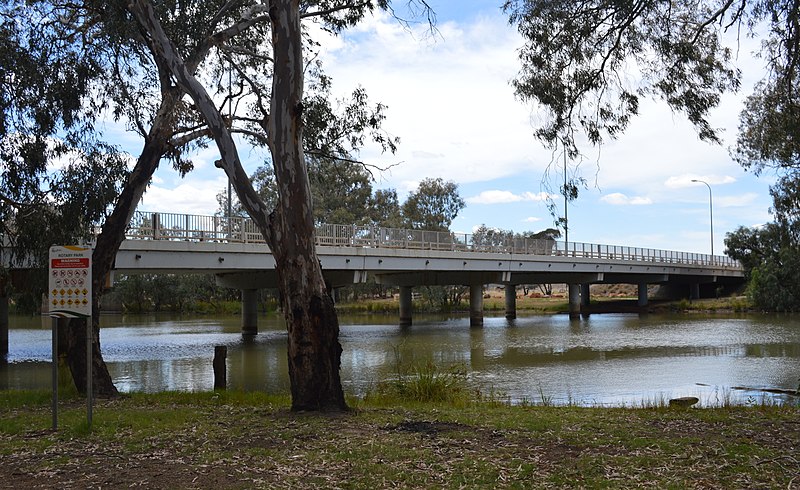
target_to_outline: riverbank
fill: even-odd
[[[141,395],[96,401],[92,433],[86,431],[84,402],[75,398],[62,402],[59,432],[51,432],[48,393],[0,392],[0,488],[96,488],[105,487],[184,488],[526,488],[611,487],[696,488],[796,488],[800,483],[800,408],[771,406],[671,409],[663,407],[626,409],[531,406],[512,406],[488,401],[463,404],[393,403],[389,406],[351,401],[355,408],[347,414],[289,413],[287,399],[257,393],[245,394],[239,392]]]
[[[588,312],[593,313],[623,313],[638,312],[661,313],[675,312],[682,313],[691,312],[704,313],[737,313],[753,311],[752,305],[746,296],[735,296],[716,298],[669,300],[650,300],[647,306],[639,307],[635,296],[616,295],[593,297]],[[568,300],[562,295],[546,296],[522,296],[517,298],[516,307],[518,313],[549,314],[560,314],[569,312]],[[354,302],[338,303],[336,307],[338,312],[346,314],[397,314],[399,307],[399,300],[392,298],[385,299],[364,299]],[[505,312],[505,298],[499,294],[489,294],[484,298],[483,310],[488,313]],[[415,304],[415,310],[424,313],[438,313],[436,309],[423,304]],[[469,306],[467,302],[463,302],[454,307],[452,312],[469,313]]]

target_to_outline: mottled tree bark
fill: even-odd
[[[303,64],[299,0],[273,0],[270,5],[274,66],[268,134],[279,198],[271,225],[272,249],[283,299],[284,312],[288,330],[288,357],[293,410],[346,409],[339,373],[342,348],[339,342],[339,323],[332,299],[325,285],[315,247],[315,233],[311,195],[302,143],[302,128]]]
[[[5,361],[9,351],[9,303],[7,283],[6,275],[0,274],[0,363]]]

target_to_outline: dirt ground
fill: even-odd
[[[122,425],[107,424],[98,435],[72,436],[41,430],[11,435],[0,432],[0,488],[17,489],[42,488],[148,488],[163,489],[192,488],[561,488],[606,486],[624,488],[672,486],[676,488],[800,488],[800,421],[792,417],[761,422],[758,414],[733,415],[720,422],[688,413],[659,415],[634,411],[580,412],[570,410],[564,424],[543,423],[534,409],[525,415],[531,419],[522,426],[498,420],[482,421],[480,414],[465,417],[465,421],[439,420],[436,411],[372,410],[368,412],[321,416],[253,408],[221,407],[203,414],[210,422],[181,424],[179,429],[145,436]]]

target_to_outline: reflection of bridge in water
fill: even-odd
[[[370,278],[381,284],[400,287],[400,324],[410,324],[412,315],[412,287],[423,285],[462,285],[470,287],[470,316],[472,326],[483,322],[483,285],[500,284],[505,286],[506,317],[516,316],[516,286],[523,284],[562,283],[568,285],[570,315],[577,315],[589,305],[589,285],[603,283],[633,284],[638,286],[638,306],[647,305],[647,284],[663,284],[676,293],[695,298],[714,292],[717,288],[741,283],[743,276],[741,266],[729,257],[643,248],[497,236],[487,238],[477,235],[350,225],[320,225],[317,230],[317,249],[327,283],[333,288],[365,282]],[[242,324],[244,333],[256,333],[256,290],[276,286],[275,262],[258,230],[250,219],[163,213],[136,212],[116,259],[116,273],[213,273],[220,285],[242,290],[243,307]]]

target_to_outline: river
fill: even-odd
[[[445,369],[452,366],[467,370],[469,381],[484,393],[492,393],[514,403],[539,403],[626,406],[658,403],[676,396],[698,396],[703,405],[798,402],[793,396],[764,394],[762,388],[796,389],[800,380],[800,317],[769,315],[664,315],[600,314],[572,321],[565,315],[522,316],[516,320],[487,316],[483,328],[470,328],[468,317],[416,316],[412,327],[399,327],[392,316],[342,316],[341,337],[343,349],[341,375],[346,393],[361,396],[377,383],[393,376],[398,367],[431,362]],[[226,345],[229,388],[288,393],[285,330],[281,319],[274,314],[259,317],[259,336],[247,341],[239,333],[239,317],[191,317],[161,314],[141,316],[102,316],[101,346],[116,386],[123,392],[198,391],[213,389],[212,359],[215,345]],[[0,363],[0,389],[46,389],[50,387],[50,318],[11,316],[9,362]]]

